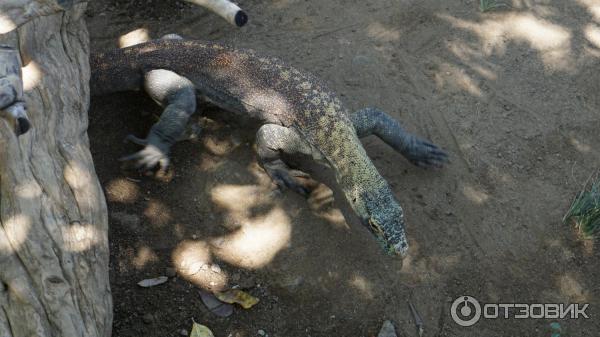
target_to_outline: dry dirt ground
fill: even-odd
[[[251,18],[246,28],[238,29],[202,9],[172,1],[107,0],[90,3],[88,18],[92,51],[117,47],[121,36],[143,27],[152,38],[172,33],[254,49],[321,76],[353,110],[375,104],[403,122],[407,128],[436,142],[451,153],[452,163],[442,170],[424,171],[414,167],[378,139],[366,139],[363,144],[384,177],[390,182],[406,213],[411,251],[405,263],[385,255],[338,195],[332,178],[317,166],[299,163],[323,182],[307,200],[289,191],[278,194],[257,164],[254,143],[255,126],[211,107],[199,108],[205,130],[198,140],[178,143],[173,150],[173,175],[159,180],[121,171],[117,158],[138,149],[121,141],[129,132],[143,137],[161,110],[142,93],[128,93],[92,98],[90,113],[90,139],[97,169],[110,206],[111,281],[115,307],[114,336],[176,336],[193,321],[209,326],[217,336],[257,336],[259,328],[271,336],[374,336],[385,319],[392,320],[401,336],[417,336],[407,302],[414,303],[426,323],[424,336],[551,336],[550,320],[483,320],[471,328],[455,325],[449,314],[451,302],[460,295],[468,294],[485,303],[590,303],[588,320],[559,320],[563,336],[597,336],[600,329],[598,314],[600,303],[600,250],[593,241],[581,241],[573,228],[560,222],[573,197],[600,163],[600,76],[600,2],[596,0],[512,0],[512,9],[481,14],[476,0],[393,0],[295,0],[239,1]],[[207,311],[201,302],[198,288],[219,288],[238,284],[262,300],[251,310],[236,309],[230,318],[218,318]],[[166,274],[166,268],[179,268],[179,274],[161,286],[144,290],[136,285],[139,280]],[[191,262],[218,264],[222,271],[204,270],[187,277]]]

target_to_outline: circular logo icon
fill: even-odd
[[[481,317],[481,312],[482,312],[480,303],[474,298],[470,296],[461,296],[456,299],[452,304],[451,309],[451,315],[453,319],[457,324],[461,326],[468,327],[473,325],[477,323]]]

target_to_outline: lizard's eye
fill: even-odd
[[[374,231],[378,233],[383,234],[383,230],[379,224],[372,218],[369,218],[369,224],[370,226]]]

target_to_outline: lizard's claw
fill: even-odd
[[[300,183],[299,180],[294,177],[285,171],[277,170],[272,172],[271,171],[271,176],[278,187],[283,188],[287,187],[306,198],[310,195],[311,190],[305,185]]]
[[[429,142],[413,136],[409,148],[402,154],[413,164],[422,168],[440,168],[449,161],[448,154],[437,146]]]
[[[127,135],[124,141],[127,142],[131,142],[138,145],[145,146],[148,144],[148,141],[144,139],[139,138],[131,134]]]
[[[161,144],[156,145],[151,141],[138,138],[132,135],[128,135],[126,140],[145,147],[141,150],[133,154],[120,158],[119,161],[131,163],[134,168],[142,172],[146,172],[158,167],[159,172],[166,172],[169,166],[170,162],[168,154],[168,150],[165,150],[166,147]]]
[[[266,172],[280,189],[290,188],[291,189],[304,197],[308,197],[312,191],[310,177],[307,173],[297,170],[290,169],[282,160],[275,160],[275,161],[264,163],[263,166]]]

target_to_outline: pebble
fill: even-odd
[[[258,333],[260,336],[265,336],[266,334],[266,332],[264,330],[260,329],[259,328]]]
[[[182,330],[179,330],[179,335],[184,336],[188,336],[188,332],[184,329],[180,329]]]
[[[377,336],[378,337],[397,337],[394,326],[393,325],[389,320],[386,320],[383,324],[381,330]]]

